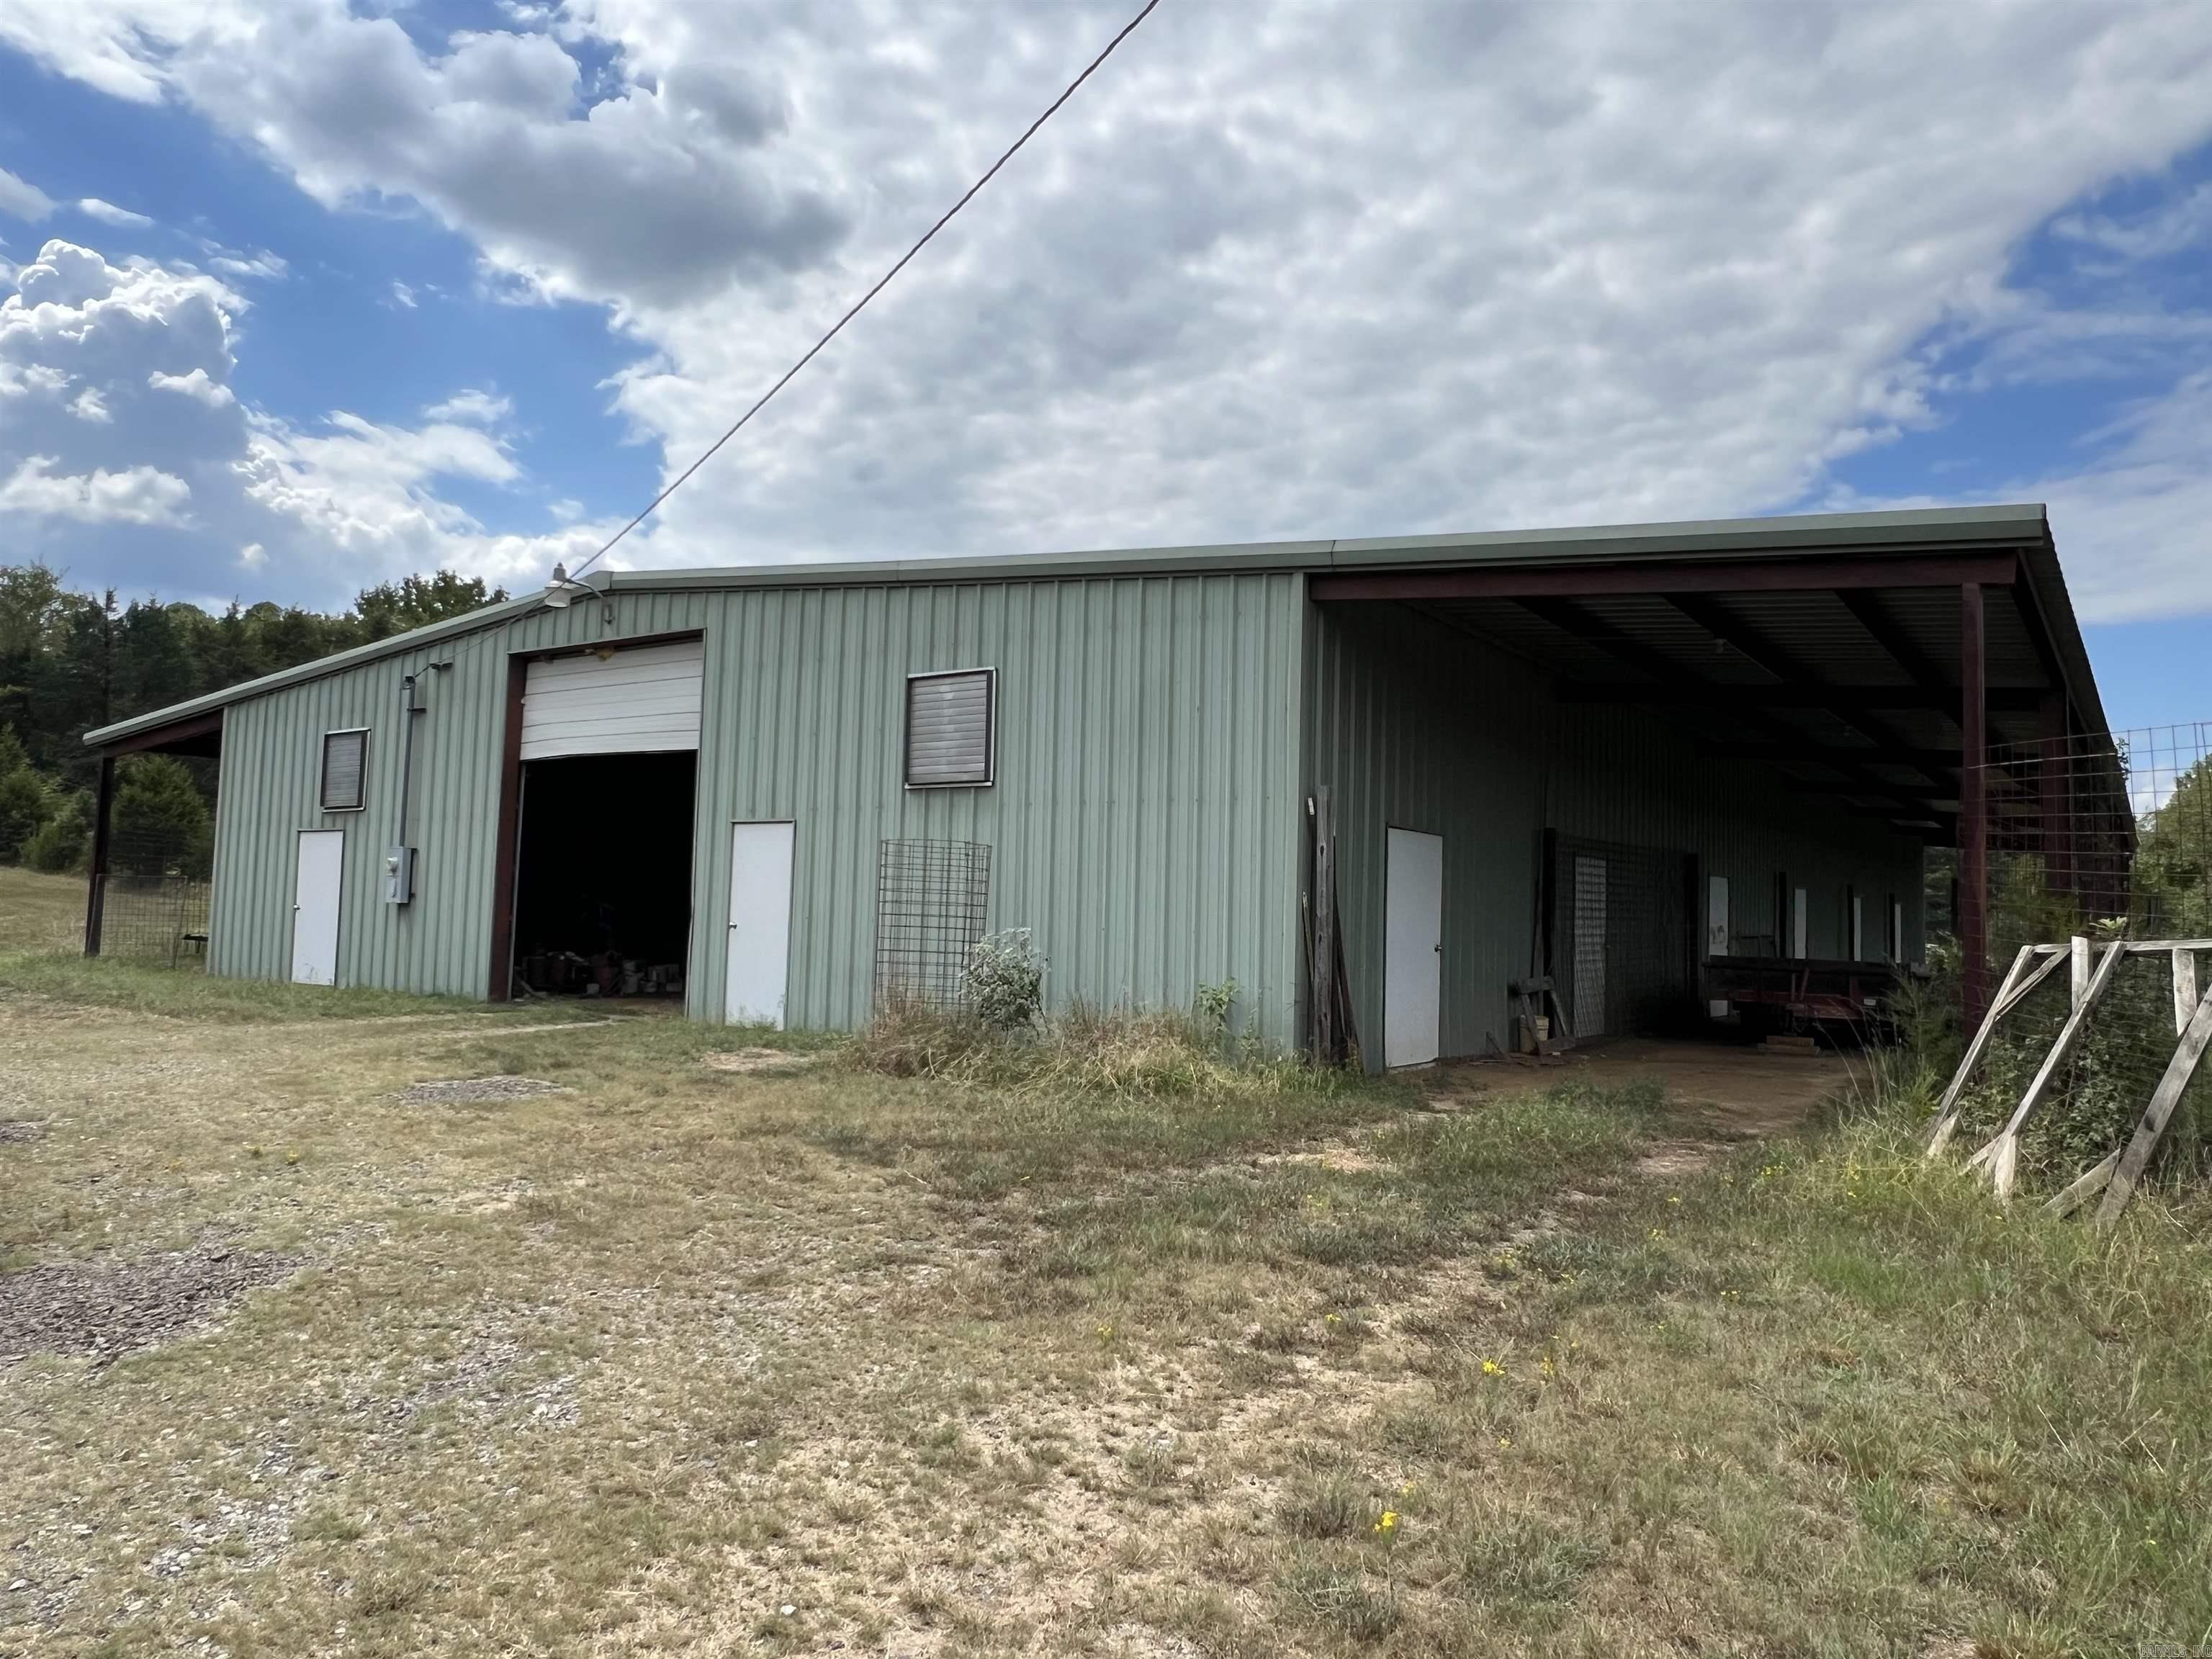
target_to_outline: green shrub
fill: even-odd
[[[986,936],[969,948],[964,970],[964,983],[972,1011],[984,1025],[999,1031],[1013,1031],[1033,1024],[1040,1018],[1046,961],[1035,951],[1030,929],[1017,928]]]
[[[122,767],[113,807],[114,861],[118,868],[144,880],[174,873],[204,877],[211,858],[211,816],[186,766],[165,755],[132,757]]]
[[[63,797],[56,811],[22,846],[22,863],[35,870],[49,873],[80,873],[88,866],[94,811],[94,799],[88,792],[77,791]]]
[[[52,790],[44,779],[23,763],[0,775],[0,863],[15,863],[22,857],[25,847],[52,815],[54,807]]]
[[[2020,1138],[2021,1175],[2044,1185],[2062,1185],[2125,1143],[2142,1114],[2176,1047],[2170,962],[2162,953],[2130,957],[2120,964]],[[1989,1139],[2010,1119],[2071,1012],[2069,974],[2063,964],[2000,1026],[1963,1099],[1958,1139],[1969,1151]],[[2212,1074],[2201,1068],[2160,1144],[2153,1170],[2162,1177],[2180,1178],[2206,1172],[2205,1139],[2212,1109]]]

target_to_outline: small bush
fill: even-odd
[[[887,1001],[846,1043],[843,1058],[856,1069],[907,1078],[935,1078],[972,1072],[981,1055],[995,1045],[994,1033],[974,1016],[936,1010],[917,1000],[895,998]]]
[[[844,1048],[845,1060],[854,1067],[895,1076],[931,1078],[1060,1094],[1102,1095],[1141,1100],[1271,1097],[1291,1089],[1331,1092],[1357,1086],[1348,1075],[1311,1071],[1295,1059],[1224,1054],[1217,1036],[1191,1015],[1165,1009],[1107,1013],[1079,1003],[1056,1017],[1040,1017],[1013,1033],[995,1028],[971,1012],[945,1012],[902,1001],[884,1006]]]
[[[24,855],[28,844],[52,817],[54,807],[52,788],[27,764],[19,764],[0,775],[0,863],[13,863]]]
[[[1041,1018],[1045,961],[1034,950],[1030,929],[1018,928],[986,936],[969,948],[964,977],[967,994],[975,1016],[986,1026],[998,1031],[1012,1031],[1031,1026]]]
[[[83,872],[88,861],[94,810],[93,798],[88,792],[79,791],[64,797],[57,811],[22,846],[22,862],[32,869],[48,873],[75,873]]]

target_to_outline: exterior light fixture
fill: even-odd
[[[556,563],[553,568],[550,580],[544,596],[544,602],[548,608],[558,610],[566,609],[577,595],[596,595],[597,591],[586,583],[568,578],[563,564]]]

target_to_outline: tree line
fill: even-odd
[[[195,605],[148,599],[121,604],[112,588],[96,594],[70,589],[61,574],[38,563],[0,566],[0,861],[63,871],[82,868],[88,848],[99,761],[82,748],[85,732],[505,599],[505,591],[447,570],[366,588],[340,613],[234,601],[217,615]],[[113,823],[118,854],[154,866],[199,866],[212,830],[213,767],[162,757],[131,757],[120,766]]]

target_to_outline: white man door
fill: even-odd
[[[1385,999],[1383,1044],[1386,1066],[1425,1064],[1439,1056],[1443,840],[1435,835],[1392,828],[1387,831]]]
[[[794,824],[786,822],[736,823],[732,828],[729,918],[726,961],[726,1018],[729,1023],[785,1026],[792,903]]]
[[[344,835],[341,830],[314,830],[298,833],[295,860],[295,890],[292,923],[292,980],[295,982],[329,986],[336,983]]]

